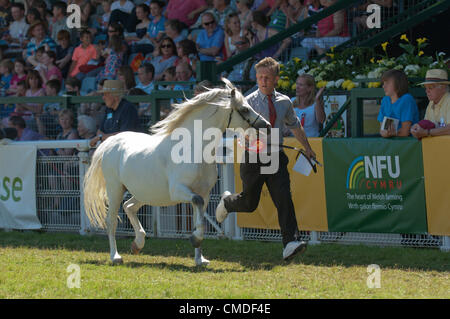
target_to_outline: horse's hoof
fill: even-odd
[[[199,248],[202,242],[202,239],[198,239],[196,236],[192,235],[190,237],[190,241],[193,247],[195,248]]]
[[[112,264],[113,266],[116,265],[122,265],[123,263],[123,259],[121,258],[115,258],[112,260]]]
[[[138,255],[142,249],[143,248],[138,248],[137,244],[133,241],[131,245],[131,250],[134,255]]]

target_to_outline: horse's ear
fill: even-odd
[[[231,98],[234,99],[235,99],[236,95],[235,89],[233,88],[231,92]]]

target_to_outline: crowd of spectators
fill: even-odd
[[[24,96],[29,97],[66,95],[97,95],[105,81],[118,79],[124,82],[127,94],[151,94],[154,89],[186,90],[193,87],[184,83],[154,87],[154,81],[172,81],[195,82],[197,61],[212,61],[221,62],[241,52],[333,4],[336,0],[119,0],[0,0],[0,92],[2,96]],[[233,81],[255,81],[254,65],[262,58],[269,56],[279,59],[293,46],[303,46],[306,50],[321,53],[331,46],[344,41],[349,35],[346,12],[339,11],[306,30],[268,48],[235,66],[225,74]],[[90,135],[86,133],[68,134],[61,124],[64,109],[57,103],[25,103],[13,105],[0,105],[0,127],[8,127],[11,117],[20,117],[25,121],[26,128],[36,133],[38,137],[53,139],[63,135],[69,138]],[[78,117],[83,118],[85,128],[95,121],[97,129],[101,126],[107,113],[103,103],[82,103],[73,116],[72,126],[76,124]],[[79,5],[81,15],[81,28],[68,27],[71,12],[66,11],[70,4]],[[139,103],[138,116],[150,116],[151,106],[147,103]],[[392,1],[381,1],[386,10],[392,6]],[[94,121],[90,121],[80,115],[92,117]]]

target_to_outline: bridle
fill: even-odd
[[[250,125],[250,126],[256,129],[258,128],[254,126],[255,124],[261,116],[260,113],[257,113],[258,115],[254,121],[252,123],[250,120],[243,116],[243,114],[237,109],[236,108],[236,112],[240,115],[242,119]],[[231,108],[231,111],[229,115],[227,126],[226,128],[229,128],[230,122],[231,124],[232,115],[235,110],[234,108]]]

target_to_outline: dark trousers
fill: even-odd
[[[278,213],[278,218],[281,231],[283,246],[297,238],[298,234],[298,230],[294,207],[292,200],[291,194],[289,173],[287,169],[288,159],[284,152],[279,152],[279,168],[277,172],[273,174],[261,174],[261,167],[268,164],[263,164],[258,161],[257,163],[249,163],[246,155],[246,161],[240,165],[240,175],[243,185],[243,192],[236,194],[232,194],[224,199],[225,208],[230,212],[253,212],[258,206],[263,185],[265,182]]]

